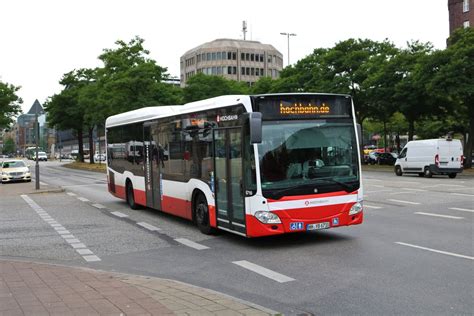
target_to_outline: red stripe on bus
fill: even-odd
[[[191,201],[189,201],[168,196],[163,195],[162,202],[162,211],[175,215],[186,218],[191,220],[192,218],[192,214],[191,207],[192,209]]]
[[[217,227],[216,211],[215,206],[211,205],[208,205],[209,215],[210,226],[213,227]]]

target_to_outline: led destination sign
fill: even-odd
[[[295,115],[316,114],[329,114],[331,109],[330,106],[323,102],[320,106],[309,103],[308,104],[302,103],[285,104],[282,102],[280,102],[280,114],[285,115],[290,115],[297,114]]]
[[[352,103],[350,97],[341,95],[329,95],[310,94],[306,95],[275,95],[256,97],[254,104],[254,110],[262,113],[263,120],[288,119],[313,119],[324,118],[348,118],[352,117]]]

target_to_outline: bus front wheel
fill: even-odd
[[[195,217],[197,225],[200,231],[205,234],[211,234],[215,232],[215,229],[210,226],[209,214],[209,210],[206,198],[203,194],[198,194],[195,205]]]
[[[131,209],[135,210],[139,208],[138,204],[136,204],[134,196],[134,192],[132,183],[129,181],[128,180],[126,187],[126,199],[128,204]]]

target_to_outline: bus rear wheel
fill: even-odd
[[[139,208],[138,204],[136,204],[134,196],[134,192],[132,183],[129,181],[128,180],[126,187],[126,199],[128,204],[131,209],[135,210]]]
[[[215,233],[216,230],[212,227],[210,226],[209,211],[207,201],[204,195],[202,194],[198,194],[196,198],[196,200],[194,210],[195,215],[196,223],[198,227],[201,232],[208,235],[211,234]]]

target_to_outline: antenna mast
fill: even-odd
[[[242,28],[243,36],[244,40],[246,40],[247,26],[247,22],[245,21],[244,20],[242,24]]]

